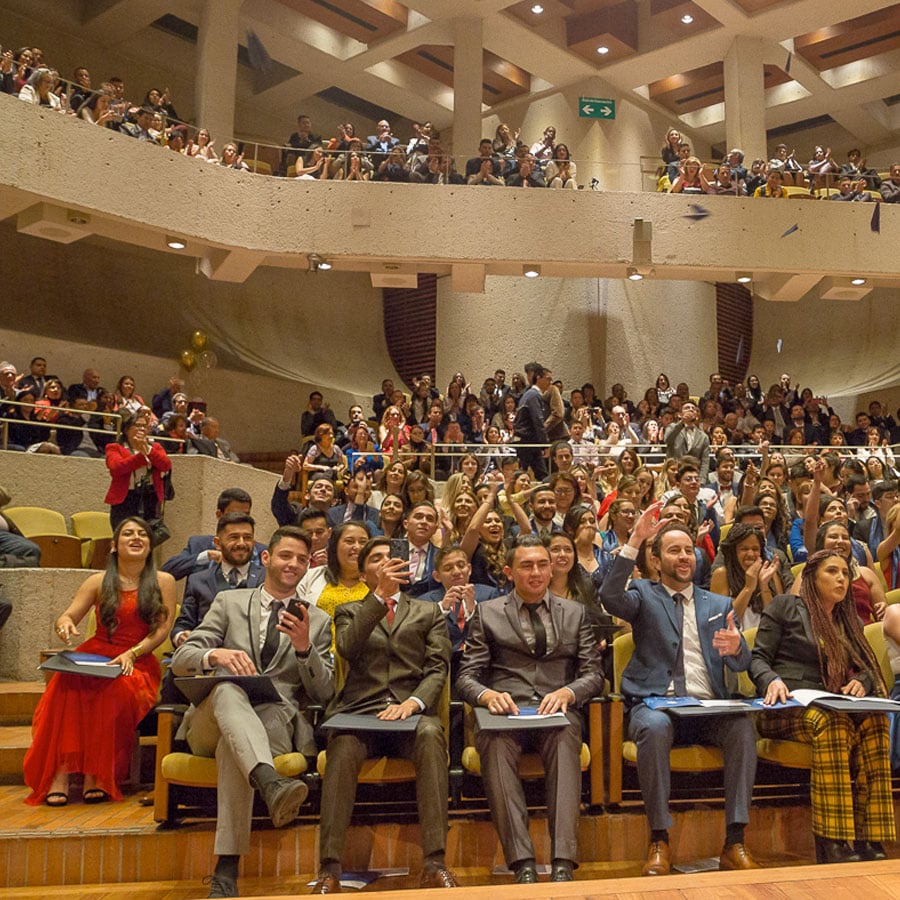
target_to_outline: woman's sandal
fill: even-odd
[[[52,808],[60,808],[67,805],[69,799],[68,794],[58,791],[48,793],[45,799],[45,804]]]
[[[86,804],[97,804],[105,802],[109,800],[110,796],[106,791],[96,788],[84,791],[83,796],[83,802]]]

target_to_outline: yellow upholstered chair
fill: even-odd
[[[41,567],[81,568],[83,564],[82,559],[82,543],[80,539],[68,533],[65,518],[60,512],[39,507],[9,507],[4,510],[4,514],[26,538],[39,546],[41,550]]]
[[[886,592],[885,597],[887,604],[892,604],[900,602],[900,588],[892,590]]]
[[[74,513],[71,515],[72,530],[75,536],[82,540],[82,563],[85,568],[104,569],[110,552],[113,534],[108,512],[104,511],[86,511]]]
[[[791,572],[795,579],[797,579],[805,567],[805,562],[801,562],[795,564],[791,566]]]
[[[630,632],[616,637],[613,646],[614,688],[617,696],[610,705],[610,724],[608,732],[608,803],[617,805],[622,799],[622,784],[623,762],[636,766],[637,756],[637,743],[624,740],[624,705],[620,696],[622,676],[634,650],[634,639]],[[672,772],[696,772],[721,770],[725,764],[720,748],[704,745],[674,746],[670,752],[670,767]]]
[[[786,183],[783,188],[786,195],[789,199],[802,199],[807,200],[816,199],[809,189],[801,186],[788,186]]]
[[[720,526],[720,535],[719,540],[720,544],[726,537],[730,531],[734,523],[727,523]]]

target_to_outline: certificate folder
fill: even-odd
[[[195,706],[202,702],[217,684],[232,683],[243,689],[252,705],[260,705],[266,703],[277,703],[282,699],[269,676],[263,675],[237,676],[211,675],[179,677],[174,678],[175,684],[181,691]]]
[[[420,715],[413,715],[405,719],[387,720],[378,719],[375,714],[358,714],[338,713],[321,724],[320,728],[351,731],[366,731],[390,733],[405,732],[414,732],[420,719]]]
[[[121,666],[117,664],[113,666],[107,665],[111,658],[94,654],[80,652],[76,650],[66,650],[55,654],[40,664],[39,669],[52,672],[60,672],[82,676],[105,678],[110,679],[118,677],[122,672]]]
[[[510,716],[506,714],[494,715],[487,708],[477,706],[474,710],[475,716],[479,729],[491,731],[502,731],[511,730],[559,728],[569,725],[569,721],[565,715],[537,716],[535,709],[529,709],[523,716],[521,707],[519,716]]]

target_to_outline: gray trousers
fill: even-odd
[[[642,796],[651,830],[669,829],[672,823],[669,808],[671,777],[669,754],[673,745],[697,743],[719,746],[724,758],[725,810],[726,824],[747,824],[757,761],[755,729],[750,715],[716,715],[678,721],[662,710],[651,710],[641,702],[629,714],[628,737],[637,744],[637,769]]]
[[[581,790],[580,756],[582,741],[582,723],[579,713],[570,710],[567,714],[570,725],[561,728],[524,730],[514,732],[478,730],[474,738],[481,761],[481,770],[493,823],[499,837],[507,865],[511,867],[519,861],[535,857],[535,850],[528,831],[528,815],[523,786],[517,772],[518,760],[523,752],[537,752],[541,757],[544,770],[552,859],[563,859],[578,863],[578,824]]]
[[[293,727],[277,704],[251,705],[245,692],[235,685],[226,683],[216,687],[202,703],[194,709],[187,725],[186,737],[192,752],[198,756],[215,757],[218,770],[218,812],[214,850],[217,855],[244,855],[249,849],[254,790],[249,781],[249,773],[260,763],[272,765],[273,757],[293,751]]]

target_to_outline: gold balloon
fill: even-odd
[[[197,360],[196,356],[192,350],[186,349],[181,352],[180,357],[180,363],[183,368],[189,372],[195,368],[197,364]]]
[[[216,353],[207,349],[199,355],[199,363],[205,368],[215,368],[218,363],[218,359]]]
[[[190,342],[193,349],[199,351],[204,350],[207,344],[207,336],[205,332],[201,330],[194,330],[191,336]]]

